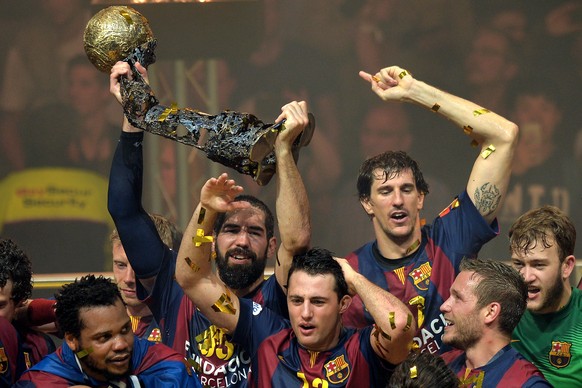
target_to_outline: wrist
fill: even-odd
[[[124,115],[124,120],[122,126],[122,130],[123,132],[132,133],[141,133],[144,131],[131,125],[126,117]]]

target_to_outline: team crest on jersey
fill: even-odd
[[[148,341],[153,342],[161,342],[161,333],[159,328],[154,328],[151,332],[147,339]]]
[[[409,274],[413,281],[415,286],[419,289],[424,291],[428,289],[428,285],[430,284],[430,278],[432,271],[432,269],[429,262],[427,262],[412,270]]]
[[[345,361],[344,354],[330,361],[324,365],[326,373],[327,380],[334,384],[338,384],[344,381],[349,377],[350,371],[350,365]]]
[[[452,210],[460,206],[460,202],[459,202],[458,198],[455,198],[451,204],[444,209],[439,213],[439,217],[443,217],[450,213]]]
[[[549,352],[549,360],[550,364],[557,368],[562,368],[568,366],[570,362],[571,358],[571,354],[570,349],[572,344],[567,342],[556,341],[552,341],[552,345]]]
[[[8,369],[8,363],[9,361],[4,349],[4,347],[0,347],[0,374],[4,374]]]

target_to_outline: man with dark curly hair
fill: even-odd
[[[39,332],[16,320],[16,313],[17,309],[26,303],[32,292],[32,269],[31,262],[25,252],[20,249],[15,242],[9,239],[0,239],[0,316],[11,322],[19,334],[22,340],[22,353],[27,368],[37,363],[46,355],[55,350],[55,345],[51,338],[45,334]]]
[[[132,331],[131,322],[119,290],[111,280],[102,276],[87,275],[69,284],[64,285],[56,296],[56,311],[57,324],[64,334],[64,342],[58,350],[24,373],[15,387],[36,387],[74,385],[128,387],[156,386],[173,387],[200,387],[198,380],[191,372],[181,355],[164,345],[153,343],[135,336]]]

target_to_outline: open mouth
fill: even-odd
[[[230,262],[238,264],[247,264],[253,262],[256,256],[253,252],[245,249],[236,248],[228,251],[228,257]]]
[[[110,364],[117,365],[124,365],[128,363],[130,359],[130,354],[128,353],[121,356],[117,356],[113,358],[112,358],[108,361]]]
[[[391,218],[396,221],[399,222],[407,218],[407,213],[403,211],[396,211],[391,214]]]
[[[300,324],[299,327],[300,330],[303,335],[309,335],[313,333],[315,329],[315,326],[308,324]]]
[[[528,299],[532,299],[536,298],[539,294],[541,290],[537,287],[529,286],[528,289]]]

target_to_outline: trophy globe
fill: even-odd
[[[108,73],[116,62],[126,59],[137,48],[149,46],[151,50],[150,55],[142,65],[147,66],[155,61],[153,50],[156,42],[152,31],[146,18],[133,8],[125,6],[111,6],[98,12],[89,20],[84,33],[84,49],[91,63],[101,71]]]

